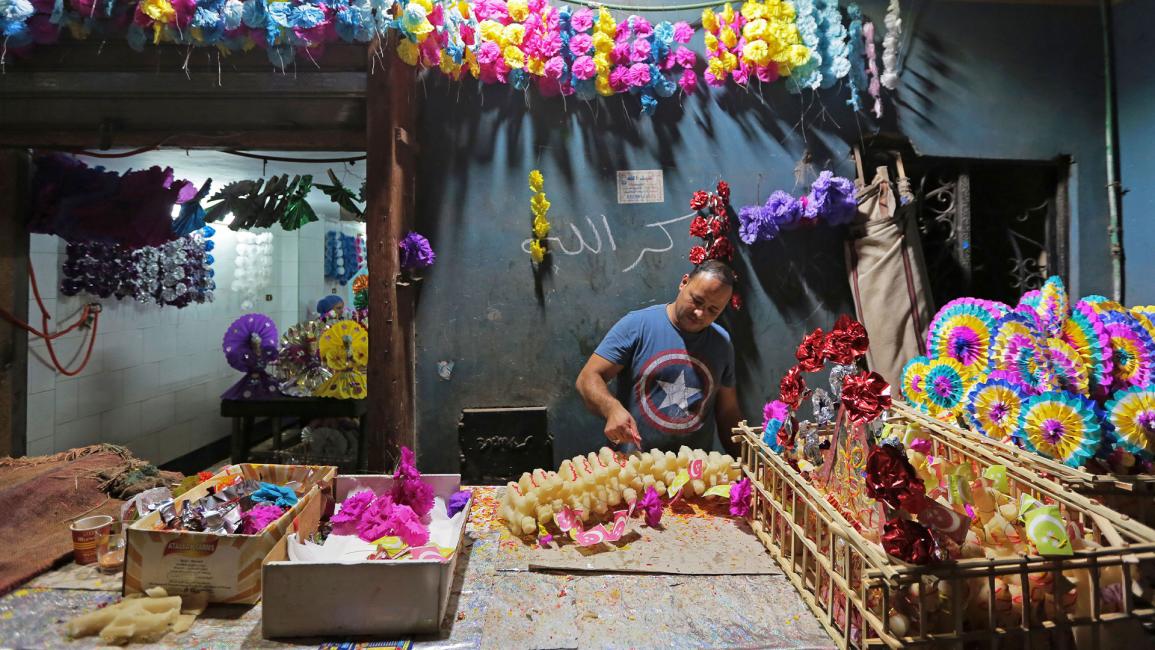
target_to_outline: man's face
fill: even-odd
[[[675,325],[682,331],[693,333],[700,332],[715,321],[729,303],[733,288],[713,277],[703,273],[693,278],[684,277],[680,285],[678,294],[674,304]]]

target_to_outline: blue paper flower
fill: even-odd
[[[251,499],[257,503],[269,503],[284,508],[290,508],[297,504],[298,498],[294,490],[288,487],[276,485],[271,483],[261,482],[258,490],[251,495]]]

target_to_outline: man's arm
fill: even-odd
[[[593,354],[580,372],[576,382],[576,389],[582,397],[587,409],[603,418],[606,422],[604,433],[611,442],[618,443],[632,442],[641,448],[641,441],[636,424],[629,412],[609,391],[608,382],[617,376],[624,367],[619,364],[615,364],[597,354]]]
[[[715,403],[715,414],[718,433],[723,446],[729,454],[736,459],[740,458],[740,446],[732,440],[732,429],[736,427],[741,419],[741,415],[735,387],[723,387],[719,388]]]

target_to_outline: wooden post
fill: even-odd
[[[30,162],[27,150],[0,150],[0,307],[22,321],[28,321],[28,289],[29,237],[27,225],[27,208]],[[0,457],[26,455],[28,333],[5,321],[0,319]]]
[[[401,61],[395,54],[396,36],[370,45],[366,97],[367,123],[366,204],[370,316],[367,431],[367,459],[369,472],[390,471],[398,446],[416,447],[414,417],[414,371],[412,359],[413,318],[412,297],[406,290],[399,292],[397,283],[400,273],[398,247],[412,221],[414,176],[415,69]]]

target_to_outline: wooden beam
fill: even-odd
[[[395,460],[398,446],[415,447],[412,294],[398,289],[397,281],[400,275],[398,245],[412,219],[414,177],[413,126],[415,119],[415,71],[395,55],[395,38],[375,43],[371,49],[366,97],[367,119],[366,200],[369,287],[370,341],[369,347],[367,452],[369,472],[388,471]]]
[[[30,161],[28,151],[9,149],[0,151],[0,307],[21,321],[28,322],[28,286],[29,236],[26,224],[28,211]],[[0,456],[21,456],[26,454],[27,389],[28,334],[7,321],[0,320]]]
[[[63,149],[83,149],[97,151],[106,148],[127,149],[158,146],[177,149],[200,149],[217,150],[226,149],[297,152],[312,151],[343,151],[360,152],[365,150],[365,130],[318,130],[298,129],[282,131],[269,130],[241,132],[223,132],[199,131],[195,133],[175,133],[171,131],[153,131],[145,130],[109,132],[106,138],[98,129],[66,130],[55,128],[50,130],[0,130],[0,147],[17,147]]]

